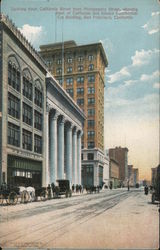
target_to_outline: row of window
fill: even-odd
[[[94,160],[94,153],[88,153],[87,156],[87,160]],[[81,155],[81,159],[83,160],[83,152]]]
[[[8,65],[8,84],[17,91],[20,92],[20,85],[21,83],[20,78],[20,74],[19,70],[10,63]],[[23,95],[31,101],[33,100],[33,88],[32,84],[30,80],[24,76],[23,77]],[[35,87],[34,100],[34,102],[37,106],[42,107],[43,100],[43,96],[41,91]]]
[[[18,119],[20,118],[20,99],[19,99],[10,93],[8,93],[8,114]],[[22,111],[23,118],[23,122],[31,126],[32,126],[33,120],[33,110],[30,106],[23,102]],[[39,130],[42,130],[42,114],[35,110],[34,111],[34,127]]]
[[[71,57],[68,57],[66,61],[68,62],[66,63],[72,63],[73,61],[73,57],[69,56]],[[92,55],[88,55],[88,61],[93,61],[94,60],[94,56]],[[78,56],[77,60],[79,61],[77,62],[81,62],[85,59],[84,58],[83,56]],[[62,64],[62,59],[60,58],[57,59],[57,63],[58,65]]]
[[[94,105],[95,103],[95,98],[88,98],[88,105]],[[77,104],[80,105],[84,105],[84,98],[78,98],[77,100]]]
[[[84,66],[82,65],[78,65],[77,70],[79,72],[85,71],[84,70]],[[73,72],[73,68],[74,67],[70,66],[68,67],[67,68],[67,73],[72,73]],[[88,67],[88,71],[90,71],[94,70],[94,64],[90,64]],[[60,67],[56,69],[56,73],[58,74],[62,74],[62,68]]]
[[[77,80],[77,84],[83,84],[85,79],[84,76],[81,76],[77,77],[76,82]],[[73,77],[70,77],[66,78],[66,84],[67,86],[70,85],[72,86],[73,84]],[[88,78],[88,83],[94,83],[95,81],[95,76],[93,75],[89,75]],[[63,81],[61,77],[59,80],[58,78],[58,82],[62,85]]]
[[[8,144],[13,145],[17,147],[20,147],[20,127],[9,122],[8,123]],[[33,146],[32,137],[32,132],[28,131],[24,129],[23,128],[22,135],[22,147],[27,150],[32,151],[32,144]],[[42,154],[42,137],[38,135],[34,134],[34,152]]]
[[[95,88],[93,87],[88,87],[88,94],[94,94],[95,92]],[[77,94],[84,94],[84,89],[82,86],[81,88],[77,88]]]

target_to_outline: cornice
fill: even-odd
[[[0,17],[0,22],[4,24],[12,33],[23,45],[26,49],[34,58],[38,63],[39,64],[40,64],[43,69],[47,72],[47,66],[44,61],[40,55],[36,50],[23,35],[20,31],[15,25],[12,21],[13,20],[10,20],[8,16],[6,16],[3,14],[1,14]]]

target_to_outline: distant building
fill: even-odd
[[[128,178],[128,148],[114,147],[116,148],[113,148],[109,149],[109,157],[116,160],[118,162],[119,166],[119,179],[126,185]]]
[[[133,171],[133,182],[134,180],[133,185],[136,186],[136,184],[139,184],[139,169],[138,168],[134,168]]]
[[[75,41],[66,41],[62,43],[49,44],[40,46],[40,54],[47,64],[50,72],[57,80],[59,83],[68,93],[80,107],[84,112],[86,116],[86,119],[84,123],[82,141],[82,181],[83,185],[101,185],[103,181],[104,153],[104,98],[105,76],[105,69],[108,64],[107,58],[101,42],[91,44],[77,45]]]
[[[112,187],[115,188],[119,187],[120,183],[119,178],[119,163],[114,159],[110,158],[110,185],[112,182]]]
[[[130,186],[135,187],[138,182],[139,184],[139,170],[137,168],[133,168],[133,165],[128,165],[128,176],[129,184]]]

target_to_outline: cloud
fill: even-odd
[[[110,79],[106,82],[111,83],[117,82],[123,80],[124,80],[127,78],[131,77],[131,72],[136,69],[134,68],[149,64],[150,63],[154,60],[158,59],[158,57],[160,50],[156,49],[150,50],[145,50],[143,49],[139,51],[136,50],[134,55],[131,57],[132,63],[131,65],[125,66],[118,71],[110,75],[106,74],[106,78]],[[131,85],[131,84],[136,82],[137,80],[127,80],[125,81],[126,85]],[[146,76],[148,75],[143,75],[141,80],[142,80],[148,77]],[[158,74],[158,71],[155,73]],[[149,77],[151,77],[151,76],[147,76]]]
[[[152,12],[151,17],[147,23],[142,26],[142,28],[146,31],[147,31],[148,34],[151,35],[156,33],[159,32],[159,18],[160,12]]]
[[[158,89],[160,88],[160,83],[158,82],[157,82],[153,84],[153,88]]]
[[[109,79],[108,82],[111,83],[118,81],[130,76],[130,72],[129,72],[127,67],[123,67],[121,70],[113,74],[109,75],[108,76]]]
[[[149,63],[154,57],[156,55],[159,53],[159,50],[155,48],[156,49],[151,50],[147,50],[147,51],[143,49],[141,51],[137,51],[136,49],[135,55],[131,57],[132,61],[132,66],[140,66],[144,65],[149,64]]]
[[[21,29],[20,27],[19,29],[22,33],[28,40],[31,44],[37,43],[41,37],[42,36],[42,32],[43,32],[42,26],[31,26],[28,24],[24,24]]]
[[[160,74],[158,70],[154,72],[153,73],[148,75],[146,74],[142,74],[140,78],[140,81],[151,81],[157,78],[157,76],[158,78]]]

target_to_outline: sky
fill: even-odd
[[[38,50],[40,45],[71,40],[75,40],[78,45],[91,43],[102,42],[108,61],[108,66],[105,72],[105,86],[104,107],[105,127],[104,132],[105,148],[107,149],[118,146],[129,148],[128,157],[128,164],[132,164],[135,168],[139,168],[140,179],[150,179],[151,175],[151,168],[156,167],[159,163],[159,116],[160,90],[159,55],[160,49],[159,45],[160,37],[159,29],[160,21],[160,1],[156,0],[80,0],[82,1],[70,0],[4,0],[1,7],[3,13],[7,15],[27,38],[34,47]]]

